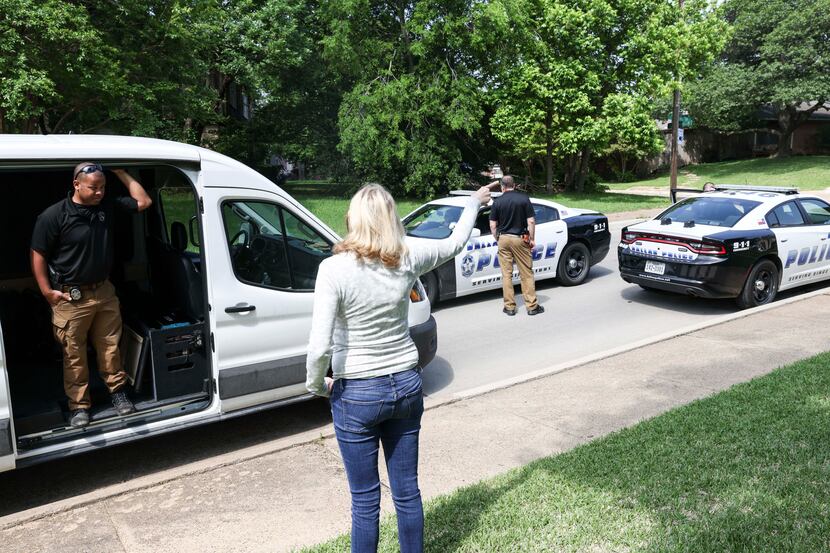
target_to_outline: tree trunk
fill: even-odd
[[[546,148],[545,160],[546,172],[546,180],[545,189],[548,194],[553,194],[553,145],[551,140],[549,138]]]
[[[577,161],[577,155],[568,155],[565,161],[566,165],[564,179],[564,184],[566,189],[573,189],[576,171]]]
[[[792,156],[792,136],[798,124],[798,117],[794,106],[787,106],[779,110],[777,119],[780,132],[779,137],[779,142],[777,150],[771,157],[777,157],[784,158]]]
[[[532,178],[533,172],[533,167],[532,169],[533,161],[532,157],[522,161],[525,171],[525,190],[529,191],[532,184],[533,176]]]
[[[827,106],[828,102],[824,99],[820,99],[807,109],[802,111],[798,111],[795,105],[780,106],[777,117],[780,137],[778,151],[771,157],[790,157],[792,154],[792,137],[797,128],[810,119],[813,113],[819,109]]]
[[[586,147],[581,151],[578,174],[576,178],[575,188],[578,193],[584,193],[584,187],[589,171],[589,162],[591,151],[589,147]]]
[[[545,154],[546,174],[546,180],[545,189],[548,194],[553,194],[553,138],[551,135],[550,130],[552,123],[552,113],[548,110],[545,115],[545,122],[546,150]]]

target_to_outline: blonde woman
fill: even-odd
[[[321,263],[317,278],[312,322],[307,361],[307,389],[317,395],[330,397],[336,435],[345,467],[352,499],[352,552],[377,551],[380,502],[380,485],[378,471],[379,443],[383,446],[397,517],[401,553],[420,552],[423,548],[423,511],[417,476],[419,431],[423,407],[422,386],[417,349],[408,332],[409,292],[418,277],[457,255],[468,241],[480,206],[489,202],[489,189],[482,188],[470,197],[451,235],[426,246],[407,245],[393,198],[381,185],[369,184],[360,189],[351,200],[347,216],[347,236],[334,248],[335,254]],[[325,376],[330,365],[334,379]]]

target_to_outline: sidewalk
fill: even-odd
[[[801,299],[772,306],[750,315],[510,387],[430,409],[425,413],[421,438],[421,485],[425,500],[572,447],[763,374],[778,367],[830,349],[830,291],[820,291]],[[335,440],[328,436],[273,453],[124,494],[64,512],[10,526],[0,518],[0,541],[5,552],[175,552],[179,551],[272,552],[313,544],[349,530],[349,495]],[[383,513],[394,512],[387,487],[383,495]]]

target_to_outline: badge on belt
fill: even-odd
[[[72,286],[69,290],[69,294],[72,301],[79,301],[82,297],[82,292],[80,288],[76,286]]]

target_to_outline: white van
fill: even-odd
[[[214,152],[190,145],[151,139],[111,136],[58,136],[0,135],[0,226],[0,471],[310,398],[305,388],[305,358],[317,268],[339,236],[272,182],[246,166]],[[111,277],[121,302],[124,327],[121,348],[137,413],[116,416],[95,367],[95,355],[89,355],[93,421],[85,428],[70,428],[63,387],[61,350],[53,338],[49,306],[40,295],[28,265],[32,229],[38,214],[70,193],[74,164],[92,160],[111,168],[124,167],[142,183],[155,202],[150,209],[136,215],[121,215],[115,224],[115,261]],[[411,294],[410,328],[424,367],[436,355],[436,326],[423,287],[416,281]],[[117,177],[107,171],[108,195],[126,194]]]

